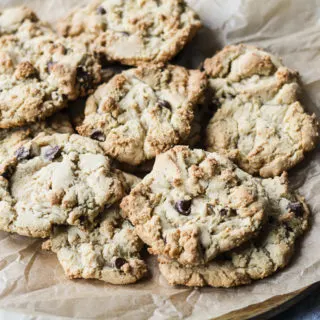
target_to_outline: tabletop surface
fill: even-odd
[[[320,320],[320,285],[314,290],[309,295],[293,306],[285,311],[270,319],[271,320]]]

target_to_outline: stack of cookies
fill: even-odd
[[[319,135],[319,124],[315,116],[307,114],[299,101],[300,88],[298,74],[284,66],[277,57],[253,46],[243,45],[228,46],[204,62],[200,70],[192,70],[168,63],[193,37],[201,26],[200,18],[181,0],[95,0],[85,7],[77,9],[59,22],[55,31],[26,6],[0,11],[0,230],[44,239],[43,248],[55,252],[68,278],[98,279],[115,284],[133,283],[147,275],[147,265],[140,253],[146,245],[150,254],[157,255],[161,274],[173,285],[227,287],[241,285],[269,276],[289,263],[297,240],[307,229],[310,212],[303,198],[289,188],[287,171],[303,160],[305,154],[317,146]],[[123,65],[119,72],[109,75],[115,64]]]

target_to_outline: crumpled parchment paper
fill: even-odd
[[[256,282],[249,286],[232,289],[222,289],[206,288],[201,289],[171,288],[160,275],[156,266],[155,259],[150,258],[151,277],[134,285],[124,286],[111,286],[98,281],[75,280],[71,281],[66,279],[54,254],[41,251],[41,241],[0,232],[0,318],[13,319],[57,319],[62,317],[109,319],[209,319],[265,300],[277,295],[288,293],[304,287],[320,280],[320,147],[309,155],[304,162],[289,173],[292,183],[306,198],[313,213],[311,229],[298,247],[295,257],[289,267],[270,278]],[[227,44],[241,42],[255,44],[281,56],[286,65],[300,71],[306,95],[304,101],[307,110],[320,116],[320,0],[188,0],[189,4],[199,13],[205,27],[175,61],[190,67],[197,67],[204,58],[213,55],[216,50]],[[88,0],[0,0],[0,8],[24,3],[34,9],[41,18],[53,22],[75,6],[83,5]]]

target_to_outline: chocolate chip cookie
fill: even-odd
[[[201,26],[201,22],[194,12],[189,8],[183,0],[155,0],[143,1],[129,0],[111,1],[95,0],[86,7],[77,9],[59,23],[57,28],[59,33],[64,36],[76,38],[76,41],[81,41],[91,48],[95,52],[102,55],[109,61],[118,61],[124,64],[133,65],[138,65],[148,62],[167,62],[172,58],[190,41]]]
[[[57,133],[52,135],[39,134],[36,138],[20,147],[16,152],[14,157],[2,162],[0,166],[0,230],[11,232],[33,237],[49,237],[53,225],[67,224],[80,226],[84,228],[93,223],[97,215],[103,212],[104,208],[118,201],[123,197],[125,188],[123,173],[111,168],[110,161],[104,154],[98,143],[90,139],[74,134],[61,134]]]
[[[262,187],[248,174],[241,170],[226,158],[216,153],[209,153],[199,149],[192,150],[185,146],[177,146],[166,152],[157,156],[153,170],[131,191],[130,195],[123,199],[121,205],[123,212],[135,226],[137,233],[144,242],[150,246],[149,251],[153,254],[160,254],[176,260],[185,265],[197,265],[211,260],[221,253],[235,248],[253,236],[261,227],[264,221],[265,198]]]
[[[43,244],[43,248],[55,252],[67,276],[72,279],[74,278],[97,279],[114,284],[125,284],[134,283],[145,275],[147,271],[146,264],[140,258],[140,252],[143,246],[143,242],[139,238],[130,222],[122,218],[119,204],[115,204],[110,207],[105,209],[103,213],[99,215],[95,222],[95,226],[86,231],[76,226],[62,227],[55,227],[54,232],[49,239]],[[139,181],[136,177],[125,174],[125,180],[128,185],[128,191],[130,191],[131,186]]]
[[[87,100],[85,110],[85,117],[82,124],[76,128],[81,135],[90,137],[100,142],[107,155],[121,162],[135,166],[152,159],[158,154],[167,150],[173,146],[187,141],[190,135],[196,108],[203,98],[206,85],[205,75],[198,70],[188,70],[180,66],[146,65],[133,69],[129,69],[114,77],[107,83],[100,86]]]
[[[319,140],[319,123],[314,115],[307,115],[298,99],[299,86],[297,73],[287,68],[274,56],[252,46],[239,45],[235,46],[228,46],[212,58],[206,60],[203,67],[209,78],[209,86],[212,91],[213,98],[212,103],[219,108],[210,121],[206,133],[206,144],[207,150],[222,153],[235,161],[243,169],[252,174],[258,174],[263,177],[273,177],[291,168],[304,159],[305,153],[315,148]]]
[[[176,262],[163,257],[159,257],[159,264],[161,273],[168,281],[172,285],[180,284],[188,286],[203,286],[207,285],[215,287],[230,287],[248,284],[255,280],[264,278],[285,267],[289,262],[293,255],[297,238],[305,232],[308,226],[308,219],[310,212],[303,198],[297,194],[289,190],[286,175],[282,174],[284,176],[260,180],[266,192],[268,199],[268,220],[257,238],[244,244],[239,248],[225,253],[209,263],[201,266],[186,267]]]
[[[32,11],[24,7],[12,9],[7,9],[0,12],[0,128],[8,128],[20,126],[46,118],[66,106],[66,102],[88,94],[93,90],[100,80],[100,66],[95,58],[89,53],[84,45],[57,36],[46,23],[40,21]]]

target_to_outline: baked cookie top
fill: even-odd
[[[34,22],[38,22],[39,20],[35,13],[30,9],[28,7],[22,6],[20,7],[16,7],[8,8],[4,10],[0,10],[0,36],[2,36],[6,34],[12,34],[16,32],[24,22],[28,20]]]
[[[186,5],[185,1],[179,0],[151,0],[147,1],[143,0],[130,0],[108,1],[98,0],[90,3],[87,7],[77,9],[59,23],[57,28],[59,33],[66,37],[76,37],[81,41],[91,47],[95,52],[100,53],[109,60],[115,60],[127,65],[139,65],[146,62],[167,62],[172,58],[184,47],[186,43],[192,39],[196,32],[201,26],[201,22],[194,12]]]
[[[126,284],[135,282],[144,276],[147,271],[146,264],[140,258],[140,252],[143,246],[143,242],[139,238],[130,222],[122,218],[119,204],[115,204],[105,210],[96,220],[96,225],[88,230],[84,230],[76,226],[63,226],[55,227],[50,239],[43,244],[43,248],[51,250],[56,253],[59,260],[66,274],[70,278],[76,278],[97,279],[114,284]],[[133,183],[136,184],[139,179],[133,176],[125,174],[125,180],[128,185],[128,193]]]
[[[134,225],[139,236],[150,248],[151,253],[164,255],[186,265],[195,265],[210,261],[222,252],[235,248],[255,234],[260,228],[264,220],[265,199],[262,187],[248,174],[241,170],[226,158],[216,153],[208,153],[199,149],[191,150],[186,146],[177,146],[166,152],[157,156],[153,170],[131,191],[130,195],[123,199],[121,205],[124,214]]]
[[[57,133],[49,136],[41,134],[17,150],[14,157],[1,163],[0,168],[0,230],[11,232],[34,237],[46,237],[50,235],[52,225],[70,224],[85,227],[92,223],[97,215],[103,211],[104,207],[112,204],[121,199],[124,193],[123,173],[111,168],[109,159],[105,157],[103,151],[95,141],[75,134],[61,134]]]
[[[308,219],[310,212],[303,198],[297,194],[289,191],[285,173],[282,177],[269,178],[261,181],[268,197],[268,221],[261,231],[259,236],[238,248],[229,252],[225,253],[209,263],[205,265],[188,267],[182,265],[175,261],[169,260],[163,257],[159,258],[159,264],[161,272],[171,285],[203,286],[207,285],[215,287],[229,287],[248,284],[253,280],[261,279],[271,275],[288,264],[294,252],[296,239],[305,232],[308,226]]]
[[[304,158],[305,153],[315,148],[319,139],[319,124],[315,115],[309,116],[304,110],[297,97],[299,88],[296,72],[284,67],[277,58],[266,52],[251,46],[240,45],[226,47],[214,57],[205,61],[204,68],[209,78],[208,82],[213,95],[213,103],[219,108],[210,121],[206,133],[206,147],[208,151],[215,151],[223,154],[234,160],[244,170],[252,174],[258,174],[263,177],[270,177],[278,175],[294,166]]]
[[[72,100],[90,93],[100,80],[100,66],[94,57],[88,53],[86,48],[83,44],[59,37],[52,31],[48,25],[40,21],[33,12],[24,7],[0,11],[0,83],[1,87],[0,98],[0,128],[7,128],[21,126],[49,116],[66,105],[67,100]]]
[[[194,111],[197,104],[201,102],[206,86],[205,75],[197,70],[188,70],[180,66],[146,65],[133,69],[129,69],[114,77],[107,83],[100,86],[86,101],[85,116],[82,125],[78,126],[77,130],[81,135],[88,136],[99,141],[107,154],[118,161],[133,165],[138,165],[147,160],[153,159],[158,154],[167,150],[175,145],[186,141],[190,134],[194,118]]]
[[[12,156],[14,156],[18,149],[24,144],[31,140],[35,137],[40,133],[50,134],[57,133],[75,133],[66,113],[59,112],[48,118],[46,120],[35,123],[30,124],[29,126],[25,126],[16,128],[6,129],[0,129],[0,163],[1,163]]]

